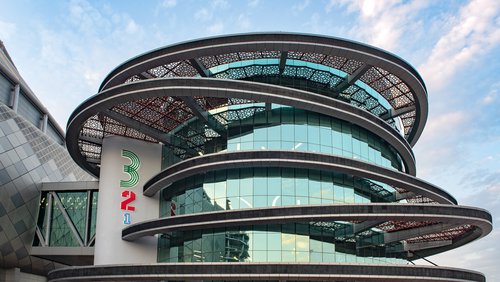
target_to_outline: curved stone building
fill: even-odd
[[[423,80],[413,67],[399,57],[370,46],[332,37],[283,33],[265,33],[215,37],[167,46],[133,58],[119,66],[105,78],[97,94],[83,102],[73,113],[68,121],[66,143],[68,151],[78,165],[99,179],[99,198],[96,215],[94,265],[58,269],[49,274],[49,281],[91,281],[100,280],[227,281],[485,281],[484,275],[475,271],[435,266],[412,265],[414,260],[456,248],[491,232],[491,214],[479,208],[461,206],[444,190],[416,177],[415,160],[412,148],[424,129],[428,109],[427,93]]]

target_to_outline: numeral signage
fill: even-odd
[[[131,215],[128,211],[135,211],[134,201],[136,200],[136,194],[132,191],[126,188],[133,188],[139,183],[139,177],[138,170],[140,167],[140,160],[136,154],[131,151],[123,149],[121,156],[127,159],[131,163],[123,165],[123,172],[128,175],[128,179],[124,180],[120,180],[120,188],[125,188],[121,193],[122,199],[120,206],[121,210],[125,211],[123,221],[124,224],[131,224]]]

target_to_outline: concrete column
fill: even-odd
[[[161,145],[118,136],[110,136],[103,139],[99,188],[98,211],[96,225],[94,260],[94,265],[121,264],[157,263],[157,237],[145,237],[132,242],[124,241],[121,237],[122,229],[127,225],[158,218],[159,212],[159,194],[152,197],[143,196],[142,188],[147,181],[161,170],[161,155],[162,149]]]
[[[40,122],[40,123],[39,127],[42,132],[47,133],[48,119],[48,114],[43,114],[43,116]]]
[[[20,85],[18,84],[16,84],[12,90],[11,93],[10,103],[9,106],[16,112],[17,112],[19,100],[20,90]]]

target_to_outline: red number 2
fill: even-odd
[[[135,207],[131,205],[128,205],[136,199],[136,194],[132,191],[128,190],[124,190],[123,192],[122,190],[121,196],[125,198],[121,203],[121,208],[122,210],[135,211]]]

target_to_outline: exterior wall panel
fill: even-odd
[[[0,103],[2,103],[8,105],[10,101],[12,86],[9,80],[8,80],[2,75],[0,75]]]
[[[42,114],[41,113],[26,96],[26,94],[25,93],[21,91],[19,96],[18,113],[31,123],[33,125],[38,128],[40,127],[40,123],[42,118]]]
[[[40,201],[41,182],[48,182],[89,180],[93,178],[77,167],[71,159],[65,149],[26,120],[19,116],[4,104],[0,104],[0,244],[0,266],[6,268],[17,267],[24,271],[42,274],[60,265],[53,262],[30,256],[29,253],[34,239]]]

